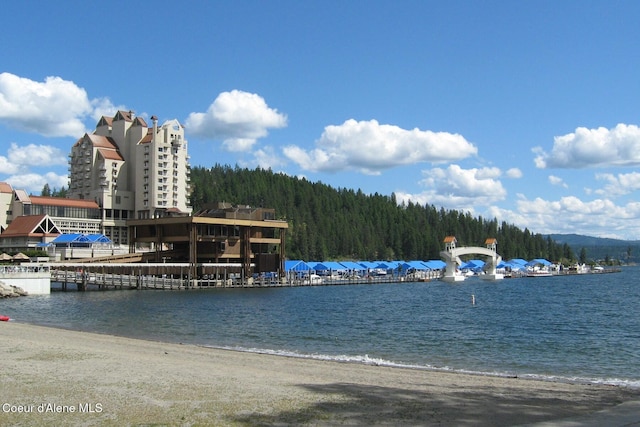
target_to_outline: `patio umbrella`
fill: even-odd
[[[12,257],[6,253],[2,253],[1,255],[0,253],[0,261],[11,261],[12,259]]]
[[[30,261],[30,258],[26,255],[20,252],[20,253],[17,254],[13,256],[12,260],[15,261]]]

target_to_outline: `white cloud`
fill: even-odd
[[[607,182],[607,184],[601,189],[595,190],[596,194],[612,196],[618,196],[627,194],[640,189],[640,173],[636,172],[615,175],[611,174],[596,174],[596,179]]]
[[[537,168],[582,168],[598,166],[632,166],[640,164],[640,128],[635,125],[619,124],[610,130],[603,127],[595,129],[589,129],[582,127],[577,128],[575,132],[554,138],[554,143],[551,153],[546,153],[540,146],[532,149],[537,156],[533,159]]]
[[[560,186],[566,188],[568,188],[568,185],[564,182],[562,178],[552,175],[551,174],[548,178],[550,184],[554,185],[555,186]]]
[[[12,185],[13,188],[22,189],[39,196],[45,184],[49,184],[51,189],[55,188],[59,189],[68,186],[68,176],[55,174],[54,172],[49,172],[43,175],[34,173],[28,173],[10,176],[5,181]]]
[[[249,151],[258,139],[268,135],[268,129],[285,127],[287,123],[286,116],[269,107],[263,98],[258,95],[237,90],[220,93],[205,113],[191,113],[186,120],[186,126],[192,135],[215,140],[223,140],[224,147],[230,151]]]
[[[126,106],[122,105],[117,106],[113,104],[109,98],[98,98],[91,101],[92,110],[91,117],[97,122],[102,116],[108,117],[112,117],[119,111],[127,111],[129,110]]]
[[[505,172],[505,176],[509,178],[516,179],[522,178],[523,174],[521,170],[518,168],[510,168]]]
[[[78,137],[86,131],[82,119],[92,113],[92,107],[85,90],[77,86],[72,82],[66,81],[59,77],[47,77],[44,82],[38,82],[8,73],[4,72],[0,74],[0,121],[10,127],[51,137],[70,136]]]
[[[282,167],[284,164],[282,157],[276,154],[272,147],[264,147],[253,152],[256,164],[263,169],[276,169]]]
[[[402,165],[426,162],[436,163],[459,160],[477,154],[477,148],[460,135],[442,132],[423,131],[419,129],[406,130],[394,125],[379,124],[376,120],[360,121],[349,119],[341,125],[328,125],[316,144],[317,148],[308,151],[296,146],[284,147],[284,154],[304,170],[319,171],[335,171],[353,169],[368,174],[379,174],[382,170]]]
[[[480,206],[487,206],[505,199],[507,193],[498,178],[502,175],[498,168],[464,169],[457,165],[451,165],[445,169],[439,168],[423,171],[426,178],[420,182],[427,190],[419,194],[410,194],[396,191],[396,196],[399,201],[406,201],[411,200],[415,203],[436,205],[451,209],[463,210],[473,212]]]
[[[8,153],[8,160],[12,163],[21,166],[29,167],[30,166],[41,166],[64,165],[68,163],[66,155],[59,149],[55,147],[47,145],[40,145],[30,144],[26,146],[19,146],[15,143],[11,143]]]
[[[0,156],[0,171],[4,174],[12,174],[17,173],[20,169],[20,165],[17,164],[10,161],[7,157],[3,156]]]
[[[487,217],[493,218],[513,224],[522,228],[526,228],[536,233],[572,233],[603,237],[623,239],[640,239],[640,202],[631,202],[624,205],[617,205],[608,199],[597,199],[590,201],[584,201],[574,196],[564,197],[558,200],[546,200],[539,197],[531,201],[520,195],[514,211],[493,206],[487,210]]]

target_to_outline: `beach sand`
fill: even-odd
[[[0,362],[2,366],[0,381],[0,425],[186,425],[242,426],[263,425],[380,425],[509,426],[579,417],[591,419],[594,412],[614,408],[621,403],[640,399],[639,391],[610,386],[574,384],[396,368],[324,361],[221,350],[196,346],[147,341],[57,329],[11,322],[0,322]]]

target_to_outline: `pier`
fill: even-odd
[[[77,290],[82,291],[91,289],[106,290],[145,289],[176,290],[216,288],[256,288],[339,285],[372,284],[427,281],[440,279],[443,275],[439,269],[420,276],[409,276],[385,275],[360,277],[314,276],[301,277],[294,275],[279,278],[275,275],[271,276],[243,277],[241,264],[221,263],[205,263],[196,265],[195,269],[188,263],[50,263],[51,283],[58,283],[61,290]],[[191,271],[197,271],[197,276],[191,276]]]

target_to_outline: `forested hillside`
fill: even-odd
[[[572,234],[552,234],[548,236],[555,241],[561,244],[567,243],[572,249],[579,259],[584,258],[588,260],[603,260],[608,263],[611,260],[619,260],[628,263],[632,262],[636,263],[640,261],[640,241],[636,240],[624,240],[605,238],[601,238]]]
[[[486,237],[496,237],[498,241],[498,252],[506,259],[518,257],[526,259],[543,258],[555,261],[575,259],[569,245],[558,245],[550,239],[493,219],[485,219],[454,210],[446,210],[429,205],[423,206],[415,204],[398,205],[394,195],[366,194],[359,190],[331,187],[319,182],[313,182],[262,169],[251,170],[235,167],[217,165],[211,168],[193,167],[191,173],[193,191],[191,199],[195,211],[205,204],[221,201],[258,207],[276,208],[276,218],[287,220],[290,226],[287,236],[287,257],[291,259],[316,260],[340,260],[349,259],[388,260],[440,259],[439,253],[443,248],[443,238],[448,235],[455,235],[459,246],[483,246]]]

